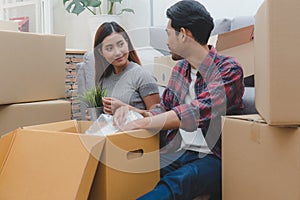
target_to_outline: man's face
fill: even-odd
[[[167,45],[170,51],[173,60],[179,60],[183,59],[181,55],[180,57],[180,45],[178,37],[179,37],[179,33],[176,33],[175,29],[171,26],[171,20],[169,20],[166,30],[168,36]]]

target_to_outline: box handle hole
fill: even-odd
[[[132,159],[142,157],[144,153],[143,149],[139,149],[137,150],[129,151],[127,154],[127,159]]]

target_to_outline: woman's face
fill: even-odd
[[[127,66],[129,62],[128,58],[129,54],[128,43],[120,33],[115,32],[105,38],[102,43],[102,52],[100,52],[107,61],[108,62],[112,64],[115,68],[123,68]]]

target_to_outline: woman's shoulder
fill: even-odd
[[[144,75],[142,74],[146,75],[150,75],[151,74],[147,71],[140,65],[136,63],[132,62],[130,62],[130,66],[129,71],[136,73],[134,74],[139,74]]]

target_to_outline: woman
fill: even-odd
[[[110,97],[103,98],[104,112],[108,114],[113,114],[116,109],[125,103],[133,107],[141,109],[148,109],[155,104],[159,103],[160,100],[158,88],[154,77],[140,67],[140,61],[127,33],[125,31],[120,25],[115,22],[106,22],[101,25],[96,32],[94,44],[95,68],[95,85],[100,84],[102,88],[107,90],[107,95]]]

